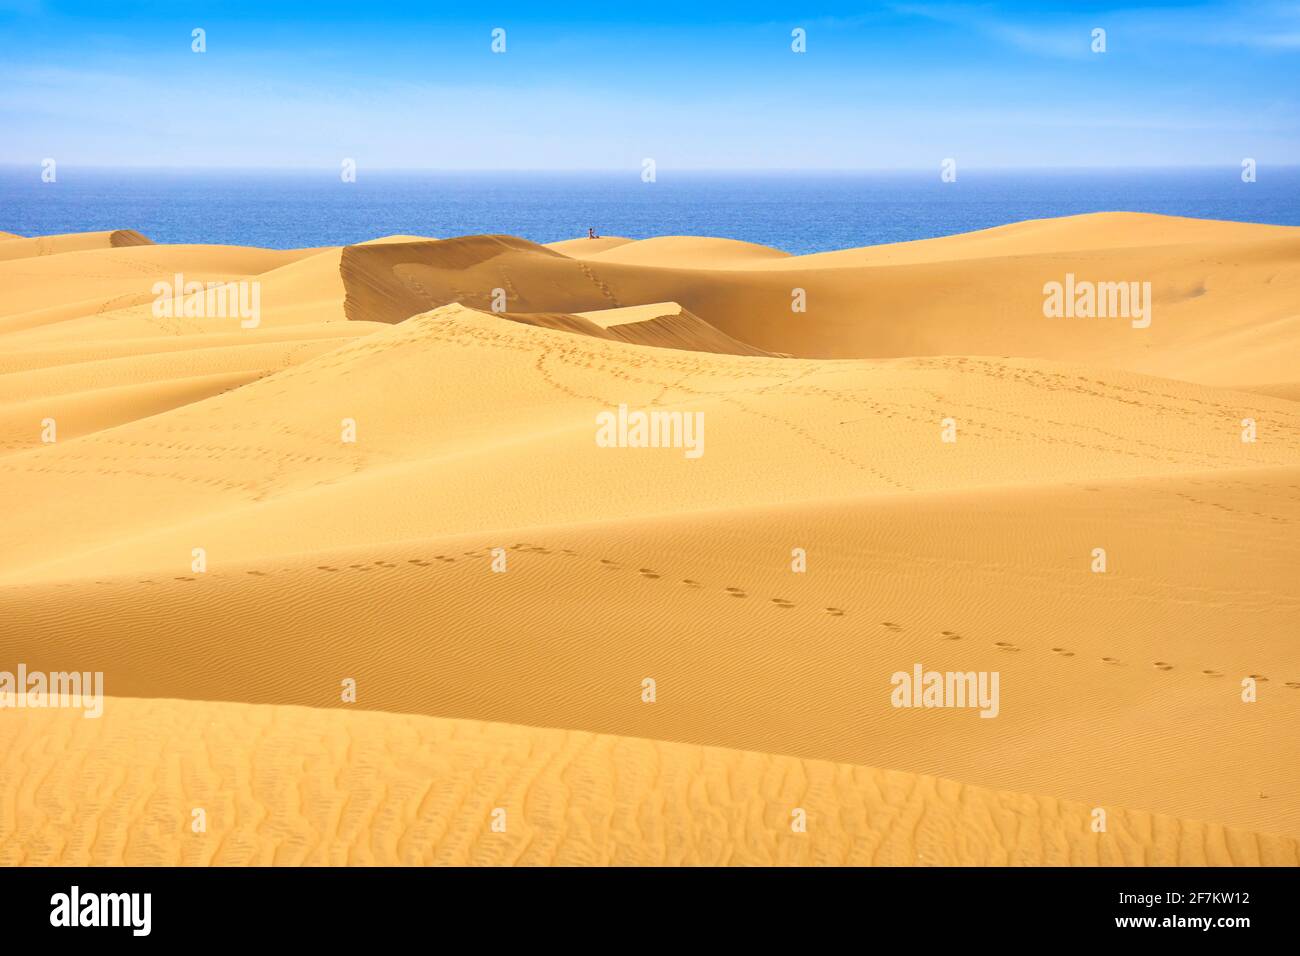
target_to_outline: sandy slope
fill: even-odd
[[[1276,473],[1131,480],[1054,488],[890,496],[675,517],[517,529],[240,561],[228,554],[260,543],[271,512],[172,537],[172,566],[117,574],[106,556],[94,577],[6,588],[2,596],[16,637],[0,643],[0,658],[22,657],[33,667],[103,669],[111,693],[330,706],[344,677],[356,678],[363,705],[385,710],[546,725],[778,752],[938,774],[981,785],[1110,802],[1292,835],[1300,834],[1300,804],[1292,759],[1300,718],[1300,673],[1294,649],[1299,475],[1291,468]],[[899,711],[889,707],[890,676],[921,661],[927,668],[1000,671],[1003,703],[995,721],[968,711]],[[1105,544],[1114,565],[1104,577],[1087,569],[1091,547]],[[209,546],[209,571],[189,573],[190,542]],[[1242,703],[1239,683],[1247,674],[1263,678],[1258,702]],[[657,680],[659,700],[647,707],[638,696],[645,677]],[[808,550],[809,571],[790,571],[791,547]],[[506,548],[507,572],[491,572],[492,547]],[[344,515],[335,535],[367,516]]]
[[[1294,401],[1300,230],[1114,214],[1015,225],[947,239],[802,257],[720,239],[578,240],[544,247],[511,237],[396,238],[340,249],[277,251],[199,246],[114,245],[103,235],[58,238],[45,253],[0,261],[0,493],[10,502],[0,554],[0,667],[103,669],[118,717],[86,732],[67,729],[64,715],[0,714],[22,780],[45,780],[34,741],[86,734],[87,773],[27,796],[17,782],[0,787],[0,807],[60,807],[0,850],[30,860],[111,859],[130,845],[147,861],[890,861],[1106,861],[1065,823],[1064,800],[1212,822],[1185,830],[1132,815],[1123,861],[1297,862],[1292,842],[1226,840],[1217,826],[1300,837],[1294,742],[1299,731],[1300,408]],[[60,827],[114,759],[135,753],[144,774],[170,744],[202,763],[205,720],[220,728],[230,766],[280,766],[277,748],[311,734],[383,749],[465,734],[469,762],[488,760],[489,735],[570,761],[584,747],[602,754],[583,779],[641,780],[647,759],[705,787],[700,746],[747,781],[829,760],[839,821],[876,813],[881,768],[958,780],[991,806],[1049,807],[1050,838],[996,835],[923,778],[904,778],[945,829],[923,846],[883,832],[862,843],[850,826],[796,845],[732,826],[695,832],[669,813],[661,840],[637,849],[622,832],[539,819],[531,844],[484,845],[472,827],[412,851],[405,826],[439,826],[436,807],[407,807],[401,824],[290,821],[261,830],[227,819],[219,848],[186,846],[159,816],[114,817],[99,852],[81,837],[60,848]],[[1042,317],[1042,282],[1065,274],[1153,282],[1153,326]],[[1001,713],[891,708],[889,676],[918,662],[935,669],[999,671]],[[153,316],[151,285],[181,270],[190,278],[259,283],[263,321]],[[599,448],[595,415],[620,405],[704,414],[704,450]],[[392,716],[342,711],[337,688],[347,676],[359,681],[360,706]],[[257,800],[274,807],[293,768],[270,770]],[[639,800],[664,800],[664,779],[646,779]],[[808,292],[809,312],[790,313],[793,286]],[[520,724],[486,733],[448,720]],[[1240,681],[1253,674],[1260,698],[1243,703]],[[646,676],[659,682],[655,705],[638,697]],[[791,549],[806,549],[808,571],[791,572]],[[1089,570],[1096,547],[1107,549],[1107,573]],[[265,726],[284,729],[283,745],[257,739]],[[734,810],[766,821],[772,802]],[[1256,422],[1258,441],[1240,441],[1244,418]],[[207,570],[191,569],[193,548],[206,549]],[[496,547],[509,559],[506,574],[491,571]],[[142,730],[159,716],[184,731]],[[458,785],[487,800],[469,770]],[[59,441],[40,440],[53,417]]]
[[[684,236],[664,236],[618,245],[603,249],[576,247],[569,253],[576,257],[607,263],[668,267],[715,269],[730,269],[766,266],[776,261],[791,258],[788,253],[761,245],[734,240]]]
[[[545,247],[575,258],[582,258],[589,254],[614,248],[635,241],[624,237],[602,237],[593,239],[584,237],[575,239],[547,243]]]
[[[148,238],[134,230],[112,230],[102,232],[69,234],[27,238],[10,233],[0,233],[0,238],[8,240],[0,250],[0,261],[52,255],[83,250],[96,250],[153,244]]]
[[[510,312],[585,312],[672,300],[725,334],[766,351],[809,357],[851,358],[935,355],[1008,355],[1093,364],[1212,384],[1239,385],[1252,381],[1291,382],[1298,358],[1295,302],[1300,300],[1300,228],[1210,223],[1136,214],[1106,214],[1004,228],[1005,234],[929,240],[926,249],[788,257],[762,247],[671,237],[623,245],[577,258],[512,237],[487,236],[345,249],[342,266],[349,317],[394,322],[454,301],[489,312],[502,295]],[[1126,319],[1046,319],[1043,314],[1044,283],[1064,281],[1068,272],[1091,282],[1150,281],[1153,304],[1151,327],[1135,330]],[[731,251],[720,259],[699,248],[700,243],[719,243]],[[796,290],[802,290],[806,311],[792,312]]]
[[[675,303],[662,303],[584,313],[501,313],[504,317],[523,324],[575,333],[598,339],[689,351],[752,356],[768,356],[772,354],[745,344],[721,332]]]
[[[9,783],[0,793],[0,865],[599,865],[1192,865],[1296,865],[1300,860],[1296,840],[1106,806],[1106,832],[1092,832],[1092,805],[983,789],[936,778],[821,761],[580,732],[368,712],[159,700],[109,699],[101,720],[85,720],[67,711],[30,712],[23,721],[0,720],[0,771]],[[805,832],[792,830],[795,808],[806,814]],[[202,832],[194,832],[195,809],[205,811]]]
[[[12,516],[15,545],[0,557],[0,576],[161,568],[202,541],[229,559],[422,536],[879,493],[899,493],[989,485],[1300,465],[1300,413],[1287,400],[1131,375],[1030,361],[956,358],[826,363],[649,348],[535,327],[453,305],[386,328],[198,405],[55,446],[40,445],[38,426],[29,430],[31,450],[10,455],[0,493],[17,495],[34,484],[65,504],[55,517],[38,508]],[[706,453],[692,461],[679,449],[605,449],[594,443],[596,414],[621,404],[704,413]],[[1257,443],[1241,443],[1239,421],[1248,416],[1260,423]],[[358,442],[340,441],[344,419],[357,422]],[[957,422],[958,442],[941,441],[944,418]]]

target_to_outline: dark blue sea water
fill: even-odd
[[[398,233],[442,237],[481,233],[512,233],[541,243],[585,235],[589,225],[601,234],[634,237],[682,234],[727,237],[777,247],[796,254],[946,235],[1029,219],[1102,211],[1141,211],[1203,218],[1300,225],[1300,167],[1260,167],[1257,183],[1242,183],[1239,168],[1142,170],[961,171],[955,183],[940,183],[938,172],[848,173],[659,172],[657,183],[642,183],[638,173],[469,173],[361,171],[355,183],[343,183],[337,170],[267,171],[58,169],[57,183],[41,183],[39,167],[0,167],[0,231],[34,235],[133,227],[158,242],[243,244],[279,248],[345,244]]]

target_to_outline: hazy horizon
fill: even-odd
[[[786,174],[804,176],[826,175],[891,174],[934,175],[941,165],[937,163],[930,167],[723,167],[657,166],[658,173],[769,175]],[[1239,165],[1219,163],[1185,164],[1094,165],[961,166],[960,171],[966,173],[1058,173],[1081,172],[1090,174],[1121,173],[1125,172],[1239,170]],[[632,167],[569,167],[565,168],[497,167],[375,166],[365,167],[367,173],[496,174],[547,175],[640,174],[641,168],[638,164]],[[211,172],[285,173],[290,172],[321,172],[337,174],[339,166],[315,165],[251,166],[253,165],[61,164],[58,170],[115,171]],[[0,162],[0,171],[33,171],[39,178],[40,160],[33,162]],[[1289,171],[1300,169],[1300,162],[1290,163],[1260,163],[1258,169]]]
[[[133,228],[157,242],[251,245],[282,249],[352,244],[387,235],[439,236],[508,234],[540,243],[584,235],[589,227],[603,235],[642,238],[664,235],[693,235],[740,240],[801,254],[950,235],[1024,221],[1099,212],[1143,212],[1192,218],[1300,226],[1300,167],[1259,167],[1249,183],[1238,166],[1107,169],[958,169],[955,181],[943,181],[938,166],[928,170],[851,171],[658,169],[653,182],[643,182],[639,168],[609,171],[357,169],[355,179],[344,180],[337,168],[59,168],[57,182],[44,182],[39,167],[0,166],[0,230],[28,236]]]

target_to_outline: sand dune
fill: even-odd
[[[77,249],[38,257],[0,261],[0,331],[25,333],[6,337],[6,347],[91,337],[121,337],[183,333],[207,328],[226,332],[239,325],[227,319],[187,319],[181,316],[156,317],[151,314],[156,282],[174,283],[178,274],[187,282],[245,282],[275,268],[317,254],[318,250],[267,250],[238,247],[147,245],[107,248]]]
[[[699,352],[756,356],[771,355],[725,335],[676,303],[659,303],[650,305],[573,314],[551,313],[502,313],[503,317],[523,324],[575,333],[606,340]]]
[[[124,548],[85,562],[85,578],[10,586],[2,595],[15,636],[0,643],[4,659],[23,653],[30,667],[103,669],[111,693],[330,706],[344,677],[355,678],[363,705],[384,710],[545,725],[775,752],[938,774],[975,784],[1113,803],[1300,836],[1300,807],[1290,755],[1300,722],[1300,673],[1295,654],[1298,472],[1289,468],[1266,476],[1241,474],[908,496],[479,533],[243,560],[236,556],[282,534],[267,509],[175,535],[147,550],[174,555],[170,566],[111,574]],[[890,675],[917,662],[936,668],[1001,672],[1002,708],[996,721],[965,711],[901,712],[890,708]],[[1105,545],[1114,567],[1104,576],[1089,571],[1091,548]],[[374,515],[344,513],[326,532],[368,525]],[[1242,703],[1240,681],[1249,674],[1261,678],[1258,702]],[[189,547],[208,547],[208,572],[191,573]],[[657,680],[660,700],[648,707],[638,696],[644,677]],[[790,573],[791,548],[807,549],[809,572]],[[506,549],[507,573],[492,573],[493,547]],[[323,510],[295,513],[299,528],[325,518]],[[370,640],[357,639],[360,608]]]
[[[603,262],[665,267],[725,269],[767,265],[776,260],[790,258],[788,253],[761,245],[733,240],[683,236],[666,236],[615,245],[604,249],[577,246],[567,253],[575,257]]]
[[[71,504],[56,521],[36,510],[11,520],[19,544],[0,558],[0,574],[31,574],[47,563],[65,571],[86,557],[102,570],[110,541],[132,568],[164,565],[177,544],[143,544],[171,527],[243,540],[231,553],[246,556],[416,536],[849,496],[1044,481],[1204,472],[1210,469],[1300,465],[1300,413],[1285,400],[1127,374],[1029,361],[954,358],[832,363],[713,355],[603,341],[451,306],[376,332],[209,401],[74,442],[44,447],[35,422],[29,433],[32,450],[10,456],[0,492],[17,494],[32,483],[98,512],[109,499],[112,515],[88,525]],[[621,404],[705,413],[706,454],[694,461],[675,449],[612,455],[594,442],[596,414]],[[1240,419],[1259,422],[1259,441],[1240,442]],[[412,489],[402,508],[394,509],[383,489]],[[343,420],[355,420],[361,441],[340,442]],[[941,441],[946,417],[959,429],[956,444]],[[96,495],[83,494],[85,463],[91,463]],[[237,531],[230,522],[236,512],[248,514],[252,528]],[[618,495],[592,495],[614,482]],[[1162,418],[1159,433],[1150,431],[1153,412]]]
[[[578,258],[510,237],[479,237],[345,249],[342,268],[349,318],[394,322],[452,302],[491,312],[495,302],[509,312],[573,314],[672,300],[730,337],[767,352],[826,358],[875,358],[930,355],[1005,355],[1087,363],[1212,384],[1288,381],[1297,357],[1295,301],[1300,299],[1300,228],[1205,222],[1130,214],[1105,214],[991,230],[995,235],[974,234],[890,247],[795,258],[746,244],[672,238],[623,244]],[[1043,285],[1063,281],[1069,272],[1091,282],[1149,281],[1153,300],[1150,328],[1136,329],[1125,319],[1045,319]],[[709,255],[710,242],[732,252]],[[798,293],[807,311],[792,311]]]
[[[1275,384],[1246,386],[1243,390],[1253,391],[1262,394],[1294,401],[1300,401],[1300,381]]]
[[[568,731],[388,714],[158,700],[109,699],[103,720],[89,722],[67,712],[32,712],[22,721],[0,721],[0,772],[13,783],[0,794],[0,865],[1066,865],[1296,865],[1300,860],[1296,840],[1107,806],[1106,833],[1092,832],[1093,807],[1069,801],[971,787],[942,779],[820,761]],[[806,832],[792,831],[795,809],[805,812]],[[195,832],[195,810],[203,811],[201,832]]]
[[[76,251],[149,245],[153,242],[137,231],[127,229],[88,233],[79,233],[28,238],[24,238],[11,233],[0,233],[8,241],[0,250],[0,261],[58,254]]]
[[[592,238],[585,237],[549,243],[545,244],[547,248],[575,258],[582,258],[584,254],[602,251],[636,241],[622,237],[602,237]]]
[[[1099,252],[1221,242],[1251,242],[1262,239],[1295,239],[1300,233],[1296,227],[1204,220],[1140,213],[1115,212],[1026,221],[953,236],[808,255],[782,263],[782,267],[907,264],[959,259],[1070,253]]]
[[[0,791],[0,858],[12,862],[406,862],[1295,863],[1300,814],[1293,745],[1299,731],[1300,409],[1295,382],[1300,229],[1109,214],[1013,225],[945,239],[800,257],[725,239],[577,240],[543,246],[509,236],[395,237],[341,248],[288,250],[114,244],[113,234],[9,240],[48,250],[0,260],[0,495],[12,502],[0,555],[0,666],[104,671],[111,707],[102,724],[61,713],[0,711],[6,783]],[[1042,284],[1066,275],[1153,283],[1153,323],[1044,318]],[[996,720],[965,709],[907,710],[890,706],[890,676],[921,662],[927,669],[999,672],[1002,698]],[[200,281],[257,282],[263,309],[256,329],[220,316],[155,316],[151,287],[179,272]],[[596,416],[621,407],[704,416],[701,449],[601,447]],[[464,807],[528,793],[509,841],[419,795],[444,776]],[[115,766],[131,766],[146,811],[86,809]],[[207,841],[191,841],[173,805],[200,792],[223,809]],[[797,780],[826,826],[794,839],[784,804]],[[1083,823],[1093,806],[1123,808],[1114,838],[1100,841]],[[498,760],[513,769],[488,781],[478,769]],[[338,700],[346,678],[357,680],[358,704]],[[287,786],[320,795],[295,810]],[[638,837],[627,821],[657,806]],[[806,293],[807,312],[791,312],[792,289]],[[653,705],[640,698],[647,676],[659,687]],[[64,770],[64,748],[86,755]]]

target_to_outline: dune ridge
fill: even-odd
[[[1006,863],[1295,865],[1300,813],[1293,752],[1299,726],[1300,410],[1296,389],[1300,229],[1116,213],[1015,224],[964,236],[798,257],[732,240],[673,237],[535,243],[509,236],[395,237],[344,247],[293,250],[155,245],[129,231],[0,242],[0,495],[12,502],[0,550],[0,667],[103,670],[111,707],[100,725],[66,712],[0,712],[0,859],[10,863]],[[1045,318],[1042,285],[1067,275],[1152,282],[1152,326]],[[914,666],[1001,674],[999,715],[891,707],[890,676]],[[155,315],[152,286],[180,274],[198,281],[258,283],[262,313],[252,329],[227,316]],[[700,448],[609,448],[597,442],[597,416],[622,407],[701,417]],[[514,799],[527,826],[498,841],[440,801],[452,791],[461,807]],[[175,803],[200,792],[220,807],[208,840],[191,841]],[[1115,837],[1097,840],[1084,819],[1093,806],[1117,807]],[[785,803],[817,797],[810,833],[794,837]],[[94,801],[128,767],[111,811]],[[339,700],[342,680],[357,680],[358,704]]]
[[[72,251],[93,250],[148,245],[153,245],[152,241],[138,231],[127,229],[119,229],[99,232],[68,234],[26,238],[10,233],[0,233],[7,241],[0,251],[0,261],[58,254]]]

